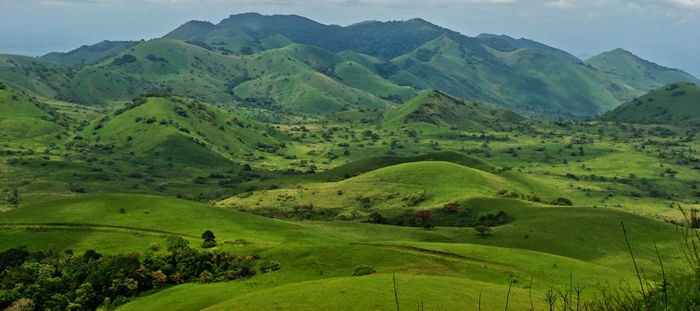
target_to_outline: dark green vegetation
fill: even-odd
[[[256,271],[269,272],[268,263],[259,265],[255,256],[240,257],[225,251],[209,252],[201,252],[189,247],[187,241],[180,237],[170,237],[167,242],[167,253],[148,253],[144,255],[136,253],[108,255],[104,256],[93,250],[87,250],[81,255],[75,255],[70,249],[62,253],[29,252],[22,249],[12,248],[0,253],[0,266],[5,268],[1,285],[4,294],[0,297],[0,307],[7,308],[18,303],[22,298],[29,299],[36,308],[44,310],[83,309],[95,309],[99,307],[113,308],[144,292],[154,292],[170,286],[196,281],[205,283],[244,279],[254,275]],[[154,244],[153,250],[158,250],[159,246]]]
[[[525,39],[486,35],[469,38],[420,20],[387,23],[371,22],[344,27],[322,25],[297,16],[236,15],[219,23],[189,22],[163,38],[140,42],[107,42],[41,58],[1,56],[0,69],[0,302],[2,307],[144,310],[238,310],[324,310],[416,308],[463,310],[517,310],[559,310],[653,308],[682,309],[696,301],[698,278],[686,276],[698,267],[690,242],[698,239],[688,227],[698,227],[700,164],[697,154],[698,88],[691,83],[674,81],[644,95],[640,88],[664,81],[670,70],[639,61],[624,77],[573,58],[568,53]],[[643,272],[643,287],[619,288],[619,284],[638,284],[637,271]],[[635,98],[595,119],[583,121],[615,107],[625,98]],[[645,85],[631,83],[643,72]],[[678,202],[689,212],[685,219],[678,210]],[[532,118],[545,113],[549,120]]]

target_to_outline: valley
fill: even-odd
[[[28,299],[39,309],[194,310],[330,310],[381,310],[418,307],[452,310],[619,310],[643,300],[651,310],[669,302],[652,298],[664,289],[683,303],[698,301],[698,293],[683,286],[698,264],[692,243],[697,242],[700,172],[698,133],[700,94],[697,77],[640,59],[619,49],[587,60],[530,40],[488,35],[471,38],[418,19],[401,22],[369,22],[346,27],[322,25],[299,16],[234,15],[218,24],[190,21],[162,38],[139,42],[104,42],[67,53],[53,53],[37,58],[0,54],[0,261],[0,308]],[[109,263],[134,269],[108,270]]]

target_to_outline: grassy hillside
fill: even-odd
[[[335,66],[343,61],[339,56],[311,46],[292,45],[277,49],[267,50],[254,56],[233,55],[196,42],[191,43],[170,39],[156,39],[132,45],[129,49],[78,70],[69,82],[68,98],[85,104],[118,105],[120,101],[129,100],[141,93],[159,90],[167,90],[175,94],[197,99],[211,103],[230,106],[236,104],[274,110],[284,109],[308,113],[329,113],[349,108],[386,108],[391,102],[378,97],[399,99],[410,98],[413,94],[411,89],[396,86],[379,78],[366,68],[356,71],[340,69],[336,75]],[[347,79],[356,83],[342,84],[341,79]]]
[[[52,98],[67,99],[71,77],[76,70],[68,66],[40,59],[29,57],[13,55],[0,55],[0,79],[6,84],[19,89],[24,90],[43,97]]]
[[[665,85],[676,82],[689,82],[700,86],[700,80],[697,78],[680,70],[668,68],[646,60],[642,59],[628,51],[619,48],[614,50],[600,54],[585,61],[586,64],[602,72],[625,85],[629,85],[637,91],[631,96],[623,99],[624,101],[628,101],[633,97],[639,96],[645,93],[659,88]]]
[[[280,49],[266,51],[257,56],[252,56],[244,59],[251,59],[246,68],[247,72],[252,75],[249,81],[244,82],[234,88],[233,93],[247,101],[252,101],[258,104],[277,105],[295,111],[317,114],[326,114],[345,109],[358,108],[387,108],[392,103],[378,97],[392,91],[392,88],[384,89],[387,83],[380,79],[372,78],[373,74],[370,70],[362,69],[358,72],[346,72],[342,70],[336,75],[336,66],[342,61],[340,57],[336,55],[312,46],[302,45],[291,45]],[[353,85],[343,84],[344,79],[364,80],[363,84],[356,83]],[[398,87],[393,86],[401,92],[407,92]]]
[[[273,217],[311,219],[368,219],[372,213],[378,212],[387,217],[389,222],[400,221],[401,215],[423,209],[433,209],[435,214],[448,202],[459,202],[466,211],[456,223],[463,225],[469,224],[487,212],[480,204],[472,205],[466,200],[477,197],[493,198],[495,206],[504,205],[507,200],[502,198],[506,193],[511,197],[530,198],[536,195],[547,202],[565,196],[560,192],[514,172],[502,173],[487,163],[453,153],[440,153],[419,158],[373,158],[350,165],[342,166],[308,178],[300,177],[295,180],[296,184],[290,184],[279,181],[271,189],[243,193],[222,201],[221,206],[252,212]],[[313,180],[331,179],[335,177],[342,181],[319,183]],[[441,158],[455,161],[444,163]],[[363,170],[352,170],[360,166]],[[444,220],[445,225],[451,221]]]
[[[180,165],[213,165],[226,160],[244,162],[247,154],[259,150],[273,152],[281,147],[280,139],[281,135],[266,125],[253,121],[246,120],[216,107],[193,100],[169,96],[142,98],[122,109],[89,125],[83,136],[90,147],[125,154],[131,154],[138,158],[148,159],[162,157],[168,162]]]
[[[651,279],[657,279],[659,269],[654,248],[649,241],[654,238],[663,257],[667,271],[677,269],[682,259],[675,230],[670,225],[625,213],[601,208],[546,207],[519,204],[505,205],[490,201],[473,202],[494,210],[501,209],[514,216],[513,223],[494,229],[492,236],[479,237],[471,228],[438,228],[433,230],[347,222],[317,222],[293,223],[250,215],[207,205],[160,197],[131,195],[99,195],[29,206],[3,213],[0,239],[4,248],[26,245],[30,250],[45,249],[83,251],[91,248],[101,253],[136,251],[146,253],[155,245],[164,245],[164,235],[181,235],[197,246],[201,232],[211,230],[216,234],[220,247],[238,253],[256,252],[265,259],[279,262],[281,270],[255,276],[251,280],[212,284],[191,284],[176,286],[125,305],[122,309],[157,309],[175,300],[182,301],[173,308],[180,310],[245,308],[250,305],[262,310],[278,308],[301,309],[311,305],[347,309],[358,305],[356,292],[363,292],[362,303],[370,307],[388,308],[393,305],[391,273],[396,273],[401,306],[407,308],[423,301],[426,307],[443,308],[471,308],[478,305],[478,296],[482,295],[482,308],[486,310],[502,309],[511,281],[510,309],[528,308],[531,302],[539,309],[545,308],[543,297],[549,289],[565,290],[572,276],[573,285],[586,286],[581,299],[590,299],[600,288],[595,284],[633,279],[634,273],[619,225],[623,220],[631,238],[637,261]],[[376,269],[377,274],[360,277],[349,277],[357,265],[367,265]],[[230,246],[224,242],[247,241],[248,245]]]
[[[388,128],[397,128],[414,123],[425,123],[438,127],[468,130],[481,130],[499,126],[504,122],[516,123],[525,119],[521,116],[511,111],[487,107],[455,98],[438,91],[433,90],[424,92],[418,96],[386,114],[381,123]]]
[[[650,92],[631,101],[601,116],[601,120],[610,121],[639,124],[650,124],[665,125],[687,127],[697,127],[700,123],[700,88],[694,84],[681,82],[671,84]]]
[[[132,47],[138,43],[133,41],[110,41],[106,40],[90,46],[86,45],[73,50],[66,53],[56,52],[49,53],[40,57],[41,59],[48,60],[72,66],[83,66],[95,63],[106,57],[112,56]]]
[[[566,61],[548,52],[535,49],[522,49],[504,52],[492,49],[484,45],[470,45],[448,36],[444,36],[427,43],[411,53],[396,58],[391,62],[399,69],[388,79],[400,85],[412,85],[437,89],[476,102],[484,102],[500,107],[531,115],[557,115],[567,118],[579,118],[594,116],[618,105],[618,102],[596,79],[593,71],[583,66]]]
[[[142,42],[102,42],[92,46],[85,46],[64,54],[50,54],[43,57],[77,67],[62,67],[56,63],[17,59],[12,70],[0,71],[0,77],[46,97],[94,105],[113,105],[131,99],[141,93],[162,90],[216,104],[233,105],[316,114],[327,114],[354,108],[386,108],[408,100],[422,90],[437,89],[474,102],[482,102],[528,115],[580,119],[591,118],[615,107],[651,86],[655,87],[679,80],[699,83],[692,76],[644,61],[629,53],[618,50],[590,59],[585,67],[563,51],[529,40],[490,36],[471,38],[418,19],[401,22],[369,22],[344,27],[323,25],[298,16],[243,14],[231,16],[218,24],[194,21],[186,23],[163,38]],[[36,77],[44,81],[37,85]]]
[[[49,143],[58,141],[55,136],[67,130],[68,122],[67,118],[57,112],[45,104],[39,102],[34,97],[30,97],[25,93],[19,91],[1,82],[0,83],[0,136],[5,143],[5,148],[22,148],[19,146],[25,146],[29,148],[38,146],[47,147]]]
[[[487,45],[495,49],[503,51],[511,51],[517,49],[523,48],[536,49],[548,52],[558,56],[567,61],[574,63],[578,63],[582,62],[580,59],[565,51],[525,38],[516,39],[506,35],[498,35],[482,33],[476,37]]]

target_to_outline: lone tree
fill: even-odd
[[[433,218],[432,212],[429,210],[420,210],[415,213],[415,217],[422,220],[421,221],[422,227],[425,229],[432,229],[434,226],[432,222]]]
[[[475,232],[476,231],[483,237],[484,237],[488,234],[491,234],[492,230],[490,227],[484,224],[480,224],[474,227]]]
[[[216,246],[217,244],[216,239],[215,241],[215,236],[212,231],[208,230],[206,230],[202,235],[203,242],[202,243],[202,248],[211,248]]]

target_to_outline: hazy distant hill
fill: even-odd
[[[108,41],[106,40],[90,46],[85,45],[66,53],[55,52],[46,54],[41,57],[42,59],[49,60],[69,65],[80,66],[91,64],[109,56],[113,56],[123,51],[132,47],[139,43],[134,41]]]
[[[506,35],[498,35],[482,33],[476,37],[489,46],[495,49],[503,51],[511,51],[517,49],[524,48],[539,49],[556,55],[565,60],[575,63],[579,63],[583,61],[568,52],[525,38],[516,39]]]
[[[640,124],[661,124],[679,126],[693,126],[700,127],[700,88],[694,84],[688,83],[673,83],[648,93],[620,106],[614,110],[606,113],[600,119],[607,121],[613,121]]]
[[[665,85],[675,82],[688,82],[700,85],[700,80],[689,74],[677,69],[668,68],[646,60],[642,59],[628,51],[619,48],[614,50],[600,54],[585,61],[585,63],[600,71],[605,73],[613,79],[632,87],[640,92],[637,96]]]
[[[255,13],[230,16],[217,24],[199,21],[185,23],[162,38],[143,42],[116,42],[104,41],[93,46],[84,46],[68,53],[50,53],[40,59],[4,56],[0,60],[0,80],[46,97],[93,105],[111,105],[123,103],[142,93],[162,90],[220,105],[242,106],[317,114],[331,114],[342,110],[362,108],[387,108],[411,99],[420,91],[436,89],[464,99],[539,117],[577,119],[594,117],[643,92],[641,88],[652,84],[633,82],[646,79],[647,71],[624,71],[601,68],[594,59],[588,60],[588,67],[566,52],[531,40],[489,35],[471,38],[420,19],[388,22],[364,22],[348,26],[324,25],[299,16],[289,15],[264,16]],[[655,72],[653,82],[687,77]]]

